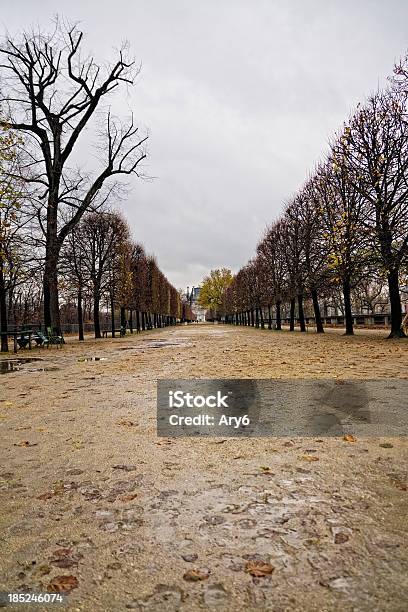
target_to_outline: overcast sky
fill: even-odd
[[[56,12],[80,23],[87,36],[85,44],[97,60],[114,59],[114,48],[127,39],[136,58],[143,66],[136,88],[122,100],[125,114],[132,107],[141,126],[149,129],[149,159],[143,170],[155,179],[147,182],[133,180],[126,200],[121,203],[136,239],[157,256],[160,267],[175,286],[197,285],[208,270],[225,265],[236,272],[251,256],[264,227],[280,214],[284,201],[296,191],[325,149],[329,137],[341,124],[355,104],[384,82],[394,63],[408,47],[408,2],[401,0],[279,0],[37,0],[1,0],[0,24],[12,33],[38,23],[46,29]]]

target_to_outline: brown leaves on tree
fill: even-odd
[[[75,576],[71,575],[61,575],[53,578],[47,586],[47,591],[52,592],[57,592],[66,593],[71,591],[79,586],[78,580]]]
[[[274,571],[274,567],[268,563],[261,561],[251,560],[246,563],[245,571],[254,577],[265,577],[269,575]]]

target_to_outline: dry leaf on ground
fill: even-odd
[[[184,580],[189,581],[201,581],[206,579],[209,577],[209,573],[205,573],[199,570],[193,569],[191,569],[186,572],[183,576]]]
[[[124,502],[131,501],[137,497],[137,493],[131,493],[127,494],[124,494],[119,496],[119,500]]]
[[[37,443],[31,443],[28,441],[22,441],[18,443],[13,444],[15,445],[13,446],[24,447],[30,447],[37,446]]]
[[[342,544],[348,541],[349,540],[349,536],[345,533],[341,532],[337,533],[336,534],[334,540],[335,543],[338,544]]]
[[[353,435],[351,434],[347,434],[343,436],[343,441],[348,442],[356,442],[357,440],[357,438]]]
[[[47,591],[52,592],[69,592],[79,586],[78,580],[75,576],[71,575],[60,575],[62,576],[57,576],[53,578],[50,582],[47,587]]]
[[[264,577],[271,574],[274,570],[274,567],[268,563],[261,561],[248,561],[246,564],[245,571],[251,575],[255,577]]]
[[[135,426],[135,423],[129,420],[123,420],[123,419],[117,422],[117,424],[121,426],[127,427],[129,428]]]

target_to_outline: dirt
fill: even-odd
[[[29,371],[29,364],[1,377],[0,404],[1,450],[0,463],[1,525],[0,590],[25,592],[67,588],[67,609],[92,611],[151,610],[200,610],[405,611],[408,599],[407,476],[408,444],[406,438],[268,438],[248,439],[158,438],[156,434],[156,379],[161,378],[408,378],[408,341],[386,341],[384,332],[359,331],[355,337],[345,337],[333,329],[322,336],[212,325],[195,325],[156,331],[110,340],[69,341],[65,348],[33,349],[29,356],[42,358],[41,368],[59,368],[51,371]],[[54,610],[56,605],[36,606],[32,609]]]

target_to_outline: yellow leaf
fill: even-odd
[[[255,577],[264,577],[271,574],[274,570],[274,567],[268,563],[261,561],[248,561],[246,565],[245,571],[251,575]]]
[[[357,438],[351,434],[347,434],[343,436],[343,441],[348,442],[356,442],[357,440]]]

